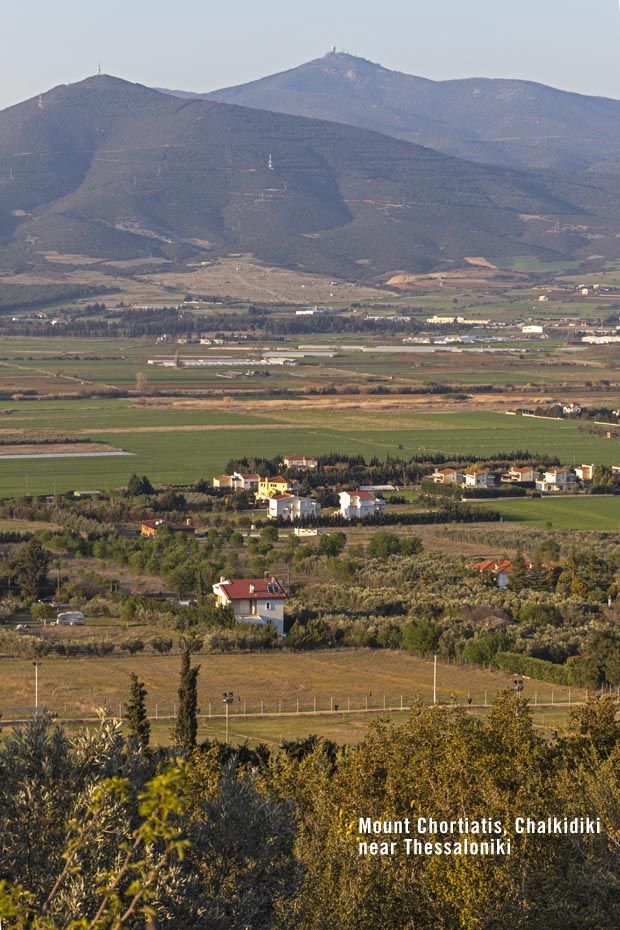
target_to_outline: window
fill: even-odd
[[[266,602],[265,606],[266,608],[266,610],[271,610],[272,608],[271,602]]]

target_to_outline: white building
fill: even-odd
[[[284,636],[284,602],[287,595],[281,583],[274,578],[268,579],[249,579],[229,580],[222,578],[219,583],[213,585],[213,592],[216,597],[216,602],[219,607],[231,606],[237,621],[262,626],[272,622],[280,636]]]
[[[465,480],[462,472],[452,468],[447,468],[443,469],[436,469],[431,476],[434,483],[446,485],[456,483],[462,484]]]
[[[465,473],[465,487],[486,488],[495,487],[495,480],[494,475],[483,470],[476,470],[474,471]]]
[[[236,491],[257,491],[258,485],[260,478],[258,474],[247,474],[245,475],[235,472],[231,475],[222,475],[213,478],[213,487],[230,489]]]
[[[536,481],[536,489],[546,492],[554,492],[571,490],[575,483],[575,475],[565,469],[555,468],[544,472],[541,478]]]
[[[592,482],[594,474],[595,464],[583,464],[580,466],[576,466],[575,471],[576,477],[583,482],[586,483]]]
[[[284,455],[283,463],[286,468],[294,468],[300,470],[316,470],[318,467],[318,460],[315,456],[301,455]]]
[[[356,491],[345,491],[340,493],[340,513],[347,519],[361,518],[372,516],[384,512],[386,505],[386,501],[376,497],[372,491],[354,490]]]
[[[523,467],[511,467],[509,471],[501,476],[502,481],[516,483],[532,483],[540,477],[539,472],[535,470],[532,466],[525,466]]]
[[[268,515],[270,519],[281,519],[289,521],[317,516],[321,513],[321,507],[319,503],[311,498],[294,496],[290,494],[279,494],[269,499],[268,506]]]

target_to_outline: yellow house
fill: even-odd
[[[258,489],[256,493],[256,500],[268,500],[277,495],[290,493],[295,490],[298,482],[290,481],[280,475],[273,477],[260,478],[258,484]]]

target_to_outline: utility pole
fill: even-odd
[[[222,700],[225,705],[226,721],[226,733],[225,740],[228,745],[229,739],[229,708],[233,701],[233,692],[223,692]]]
[[[38,699],[38,669],[41,664],[41,661],[33,661],[33,665],[35,669],[35,714],[38,715],[38,708],[39,704]]]

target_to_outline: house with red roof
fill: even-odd
[[[224,488],[236,491],[257,491],[260,476],[256,474],[242,474],[234,471],[232,475],[224,475],[213,477],[213,486],[219,488]]]
[[[293,468],[299,470],[316,470],[318,467],[318,461],[315,456],[301,455],[286,455],[283,459],[283,463],[286,468]]]
[[[372,516],[384,512],[386,505],[386,501],[375,496],[374,492],[367,490],[342,491],[339,496],[340,500],[340,512],[347,520]]]
[[[495,479],[493,474],[485,470],[479,469],[473,469],[465,473],[465,483],[466,487],[484,488],[495,487]]]
[[[494,559],[496,560],[485,560],[468,565],[470,569],[479,571],[484,574],[492,574],[496,576],[498,587],[502,589],[507,587],[509,583],[509,577],[514,568],[512,561],[508,560]],[[525,567],[528,572],[532,570],[533,564],[532,560],[524,559]]]
[[[321,505],[315,500],[308,497],[301,497],[290,494],[280,494],[270,498],[268,504],[268,515],[269,519],[276,519],[280,518],[287,521],[292,521],[301,518],[307,518],[317,516],[321,513]]]
[[[272,623],[280,636],[284,636],[284,604],[287,594],[280,581],[274,578],[256,578],[232,580],[223,578],[213,586],[217,607],[231,606],[238,622],[250,623],[259,626],[264,626],[268,623]]]
[[[145,537],[156,538],[162,530],[168,531],[175,535],[180,534],[191,538],[195,538],[195,528],[190,518],[184,523],[178,523],[164,519],[155,519],[153,520],[143,520],[141,523],[141,535]]]
[[[454,483],[462,484],[464,481],[464,474],[456,469],[452,468],[445,468],[443,469],[435,469],[431,476],[434,483],[446,485]]]
[[[533,483],[540,477],[539,472],[531,466],[516,467],[512,466],[509,471],[501,476],[501,480],[505,482],[509,482],[517,484],[524,483]]]

